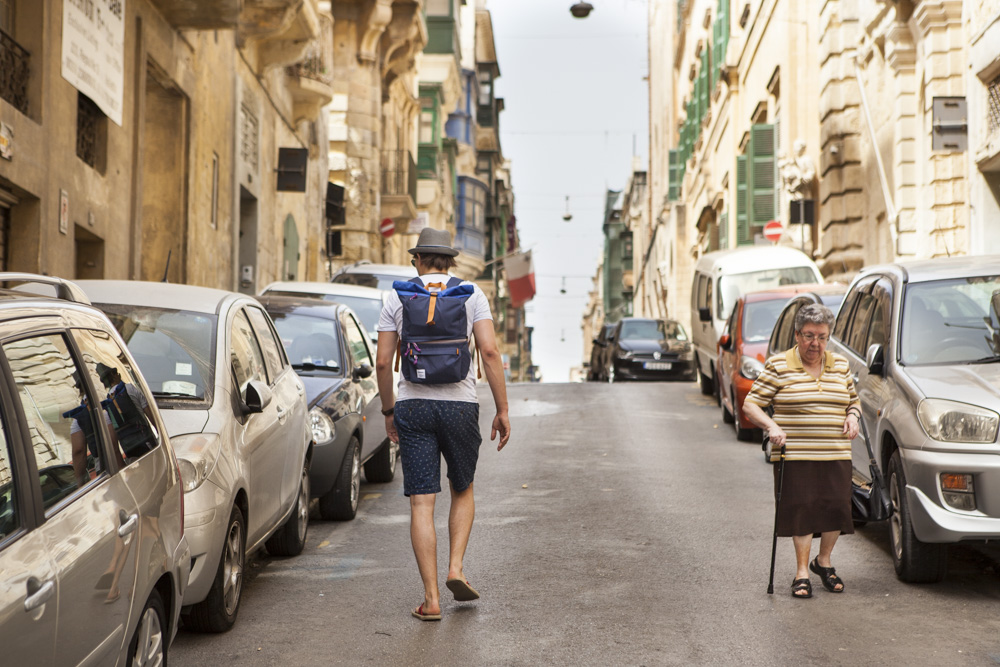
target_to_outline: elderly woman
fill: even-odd
[[[777,536],[792,537],[796,555],[797,571],[792,584],[792,597],[809,599],[813,593],[808,571],[816,572],[826,590],[836,593],[844,592],[844,583],[831,564],[831,555],[839,535],[854,533],[851,510],[851,442],[859,430],[860,406],[847,359],[825,350],[834,316],[826,306],[814,304],[799,309],[794,322],[797,345],[784,353],[770,358],[748,394],[743,407],[744,414],[759,427],[766,430],[772,444],[771,462],[779,460],[781,447],[785,448],[783,486],[776,521]],[[810,562],[811,541],[815,532],[821,535],[819,554]],[[774,466],[775,492],[779,482],[779,466]],[[774,409],[773,419],[762,410],[770,404]]]

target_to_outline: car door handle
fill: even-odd
[[[27,582],[28,594],[25,599],[24,606],[25,611],[32,611],[38,608],[44,604],[51,598],[55,591],[55,586],[53,581],[47,581],[43,583],[35,577],[30,577]]]
[[[124,510],[120,510],[119,515],[120,525],[117,532],[119,536],[123,538],[132,533],[138,525],[138,514],[134,514],[127,516]]]
[[[854,384],[857,385],[859,381],[859,375],[856,371],[852,376]]]
[[[282,423],[287,420],[288,413],[283,407],[279,405],[276,409],[278,420],[281,424]]]

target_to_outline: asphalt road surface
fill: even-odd
[[[409,614],[422,600],[422,590],[409,542],[408,511],[400,472],[391,484],[363,486],[359,513],[352,523],[312,521],[305,553],[289,560],[259,556],[251,564],[237,626],[225,635],[198,635],[182,630],[171,649],[171,665],[189,665],[745,665],[832,664],[979,665],[1000,663],[1000,548],[952,546],[947,579],[938,585],[910,585],[898,582],[892,569],[886,524],[870,525],[840,540],[832,560],[846,583],[845,594],[829,594],[813,575],[814,598],[795,601],[789,593],[795,562],[790,539],[779,540],[774,595],[766,595],[773,517],[770,470],[756,444],[739,443],[712,400],[701,396],[695,383],[516,385],[509,388],[513,437],[502,453],[484,441],[476,483],[477,513],[464,571],[483,597],[475,603],[455,603],[443,584],[447,568],[447,493],[439,497],[437,512],[443,621],[421,622]],[[488,438],[493,401],[482,392],[482,428]]]

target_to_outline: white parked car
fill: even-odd
[[[351,308],[361,321],[373,344],[377,342],[377,325],[382,308],[389,294],[389,290],[343,283],[319,282],[275,282],[268,285],[262,290],[261,295],[286,296],[319,299],[343,304]],[[414,270],[412,277],[416,275]]]
[[[184,598],[186,628],[217,632],[229,630],[237,619],[247,554],[265,544],[269,553],[288,556],[300,553],[306,540],[310,492],[308,471],[311,454],[311,431],[306,420],[305,386],[290,366],[273,324],[261,305],[251,297],[227,291],[174,284],[130,281],[82,281],[78,282],[94,304],[105,312],[123,337],[153,393],[178,456],[185,493],[185,529],[193,556],[190,583]]]

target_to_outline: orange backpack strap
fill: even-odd
[[[437,291],[431,292],[426,323],[429,325],[435,325],[434,317],[436,306],[437,292],[438,291],[445,289],[445,285],[441,283],[427,283],[426,288],[436,287]]]

